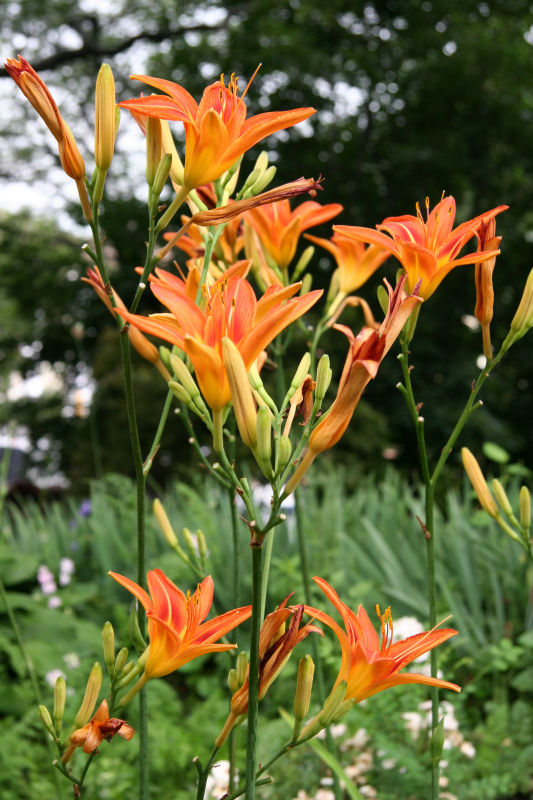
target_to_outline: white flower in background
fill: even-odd
[[[71,580],[73,574],[75,570],[75,566],[74,562],[69,558],[65,557],[60,560],[59,582],[60,586],[65,586],[69,584]]]
[[[57,587],[54,575],[46,565],[40,565],[37,572],[37,579],[40,585],[41,590],[44,595],[49,595],[53,594],[57,591]]]
[[[474,758],[476,753],[476,749],[474,745],[470,742],[464,741],[460,746],[460,750],[462,754],[469,758]]]
[[[65,677],[64,673],[58,669],[54,669],[45,674],[45,680],[49,686],[54,687],[58,677]]]
[[[211,798],[219,798],[227,794],[229,787],[229,761],[225,760],[221,760],[213,766],[207,780],[204,799]]]
[[[47,606],[52,609],[60,607],[62,605],[62,601],[61,598],[56,595],[49,597]]]
[[[66,665],[70,669],[75,669],[79,667],[81,663],[79,657],[77,653],[72,652],[64,655],[63,659]]]

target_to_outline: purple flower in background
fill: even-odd
[[[88,517],[91,513],[92,510],[91,505],[91,501],[88,497],[82,501],[82,502],[79,508],[79,515],[83,517]]]

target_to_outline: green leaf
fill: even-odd
[[[509,461],[510,457],[509,453],[501,446],[491,441],[483,442],[482,448],[484,455],[489,459],[500,464],[505,464]]]

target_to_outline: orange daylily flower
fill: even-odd
[[[120,704],[125,704],[149,679],[165,676],[192,660],[204,654],[234,649],[237,645],[215,643],[219,638],[251,616],[251,605],[235,609],[203,623],[212,605],[214,586],[211,576],[207,576],[197,587],[194,593],[185,595],[160,569],[154,569],[147,573],[148,593],[140,586],[125,576],[112,572],[108,572],[113,578],[136,597],[145,610],[148,623],[149,648],[143,675]]]
[[[182,86],[171,81],[143,75],[131,75],[132,79],[139,80],[165,93],[121,102],[120,106],[144,115],[162,119],[184,122],[186,144],[183,185],[191,190],[200,185],[216,180],[248,150],[268,135],[296,124],[306,119],[314,113],[315,109],[308,107],[288,111],[263,113],[246,119],[247,109],[243,99],[250,84],[246,88],[242,96],[238,97],[238,80],[232,75],[227,87],[223,78],[205,88],[199,105]]]
[[[337,266],[338,291],[344,296],[351,294],[360,288],[371,276],[391,255],[389,251],[377,245],[371,245],[366,247],[364,243],[335,231],[331,239],[326,239],[307,234],[303,235],[306,239],[328,250],[334,256]]]
[[[354,226],[334,226],[334,231],[350,237],[355,240],[383,247],[400,261],[408,277],[408,290],[412,292],[416,284],[420,281],[419,295],[424,299],[429,298],[449,272],[456,266],[484,262],[496,256],[499,250],[477,252],[457,258],[464,245],[477,234],[481,225],[509,207],[504,205],[499,206],[460,225],[453,230],[456,208],[455,201],[452,195],[444,198],[429,212],[429,200],[426,200],[426,222],[417,204],[417,216],[409,215],[386,218],[377,230]]]
[[[159,337],[177,346],[187,354],[193,363],[199,386],[206,401],[213,410],[220,410],[232,399],[222,354],[222,340],[227,337],[236,344],[248,371],[259,355],[283,329],[307,312],[321,296],[322,290],[317,290],[298,297],[292,297],[300,290],[301,282],[287,287],[271,287],[258,301],[251,285],[245,278],[250,266],[249,262],[237,262],[211,285],[203,284],[204,308],[199,308],[191,297],[183,280],[162,269],[157,269],[150,282],[153,293],[170,311],[145,317],[118,310],[128,322],[143,331]]]
[[[376,376],[381,362],[400,333],[411,313],[422,300],[417,294],[406,296],[403,289],[407,276],[402,276],[394,292],[388,283],[384,280],[389,296],[389,304],[386,317],[378,330],[371,327],[363,327],[357,336],[345,325],[336,325],[332,326],[347,336],[350,345],[340,380],[336,398],[328,411],[313,430],[310,437],[308,447],[297,469],[286,485],[284,493],[289,494],[294,490],[319,453],[334,446],[340,439],[344,433],[366,386]]]
[[[70,734],[70,743],[60,760],[64,763],[68,762],[77,747],[83,747],[83,752],[87,754],[93,753],[100,745],[103,740],[110,741],[117,734],[128,741],[132,739],[135,730],[122,719],[110,718],[107,700],[104,699],[88,724]]]
[[[171,377],[161,360],[158,350],[138,329],[129,327],[128,334],[131,344],[141,356],[156,366],[166,381],[171,380]],[[115,308],[106,289],[104,282],[98,267],[95,266],[88,269],[87,273],[87,277],[82,278],[82,281],[90,285],[95,291],[100,300],[101,300],[113,315]],[[124,303],[116,291],[112,289],[113,296],[117,307],[124,311],[127,310]]]
[[[315,201],[306,201],[292,211],[288,198],[276,203],[250,210],[246,216],[246,220],[254,229],[260,238],[262,245],[280,269],[286,270],[294,257],[300,236],[303,231],[329,221],[343,210],[343,206],[337,203],[328,204],[323,206]]]
[[[260,630],[259,647],[259,687],[258,698],[262,699],[287,662],[295,646],[313,632],[323,635],[321,629],[313,625],[311,621],[300,627],[301,622],[305,607],[301,605],[297,607],[285,606],[291,595],[288,595],[276,610],[266,617]],[[249,666],[245,678],[241,687],[233,694],[229,715],[216,741],[217,748],[221,746],[236,723],[248,711],[249,693]],[[285,629],[286,624],[290,617],[289,627]]]
[[[453,683],[417,673],[399,673],[402,669],[419,656],[451,638],[458,632],[449,628],[433,630],[411,636],[402,641],[393,643],[393,624],[389,608],[382,615],[376,606],[381,626],[381,642],[364,608],[360,604],[356,613],[343,603],[332,587],[322,578],[314,576],[314,580],[341,615],[345,631],[326,613],[306,606],[306,610],[313,618],[329,626],[338,637],[342,650],[342,660],[340,670],[332,691],[344,680],[347,685],[345,699],[359,702],[392,686],[419,683],[460,692],[460,687]]]

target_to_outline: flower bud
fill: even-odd
[[[520,517],[520,523],[525,532],[529,531],[531,523],[531,496],[527,486],[521,486],[519,497]]]
[[[156,118],[148,117],[146,127],[146,180],[150,188],[153,184],[157,169],[161,160],[162,152],[162,134],[161,121]]]
[[[311,357],[310,353],[305,353],[301,360],[292,380],[289,390],[285,399],[289,400],[301,386],[309,371],[311,361]]]
[[[194,404],[191,397],[182,384],[175,381],[168,381],[168,387],[172,392],[176,398],[192,409],[194,408]]]
[[[257,439],[256,435],[257,413],[248,375],[243,359],[236,345],[226,336],[222,342],[222,352],[232,398],[236,420],[242,441],[251,449],[255,447]]]
[[[238,684],[239,689],[243,685],[246,679],[248,672],[248,655],[245,651],[241,651],[237,657],[236,668]]]
[[[185,363],[180,357],[173,353],[171,353],[169,359],[172,370],[188,394],[192,399],[199,391],[198,387]]]
[[[262,192],[273,180],[278,169],[272,165],[266,169],[259,175],[249,189],[247,194],[251,196],[255,196]]]
[[[529,274],[525,285],[522,297],[514,317],[511,323],[510,330],[502,346],[502,350],[505,351],[517,340],[521,338],[533,325],[533,268]]]
[[[61,733],[62,722],[64,715],[66,699],[66,682],[64,677],[61,674],[56,680],[54,687],[54,706],[53,715],[55,732],[59,737],[60,731]]]
[[[178,546],[178,540],[166,513],[160,500],[156,498],[153,503],[153,511],[158,523],[165,538],[170,547],[174,549]]]
[[[198,551],[200,559],[202,565],[204,565],[208,554],[207,546],[205,537],[202,531],[198,529],[197,533],[197,537]]]
[[[173,163],[173,157],[167,152],[160,161],[156,170],[151,188],[153,197],[158,198],[162,191],[170,174]]]
[[[114,668],[115,676],[120,676],[124,669],[126,665],[129,654],[128,648],[124,647],[118,652],[115,662]]]
[[[182,530],[182,534],[190,554],[195,562],[198,557],[197,541],[196,539],[188,528],[184,527]]]
[[[294,717],[297,722],[303,721],[307,715],[309,708],[314,676],[314,672],[315,666],[311,656],[308,654],[301,658],[298,667],[297,682],[293,709]]]
[[[477,461],[468,448],[463,447],[461,451],[463,465],[469,479],[483,508],[491,517],[496,518],[499,516],[499,511],[481,470]]]
[[[84,161],[80,153],[74,137],[68,125],[63,120],[64,137],[58,141],[58,149],[62,167],[67,175],[77,181],[82,179],[85,174],[85,168]]]
[[[306,273],[302,279],[302,284],[299,293],[300,297],[310,292],[312,284],[313,277],[310,273]]]
[[[115,86],[112,71],[109,65],[104,63],[101,67],[97,76],[95,96],[95,162],[98,169],[104,173],[108,170],[112,162],[116,132],[115,103]]]
[[[496,500],[506,515],[510,517],[513,515],[513,511],[507,495],[503,486],[498,479],[493,479],[491,482],[492,489]]]
[[[55,738],[56,734],[52,720],[51,716],[47,708],[43,705],[38,705],[38,712],[41,720],[46,730]]]
[[[280,474],[284,469],[288,463],[291,456],[292,450],[292,444],[288,436],[281,436],[279,440],[278,450],[278,454],[277,469],[276,474]]]
[[[308,246],[302,253],[295,267],[291,280],[293,282],[297,280],[299,275],[304,271],[310,262],[314,254],[315,250],[314,246]],[[301,293],[307,292],[310,287],[310,281],[308,281],[309,285],[305,290],[302,285]],[[307,277],[305,276],[304,283]]]
[[[129,614],[128,623],[128,634],[130,642],[133,644],[137,653],[143,652],[147,646],[140,628],[138,614],[136,608],[133,608]]]
[[[389,299],[388,294],[384,286],[380,285],[377,290],[377,298],[382,311],[385,314],[387,314],[389,303]]]
[[[240,688],[238,683],[237,672],[235,668],[229,669],[228,678],[228,685],[231,692],[233,694]]]
[[[258,464],[266,478],[269,480],[273,477],[271,461],[271,433],[272,423],[270,410],[265,406],[261,406],[257,412],[257,423],[256,432],[257,430],[256,445],[254,451]]]
[[[110,676],[114,676],[115,653],[114,630],[111,622],[107,620],[102,629],[102,639],[104,655],[104,659]]]
[[[319,408],[329,387],[332,377],[332,371],[330,367],[330,360],[328,355],[324,354],[320,359],[317,367],[315,391],[315,402]]]
[[[332,691],[324,703],[322,708],[318,715],[318,719],[323,728],[329,726],[345,700],[347,687],[347,683],[344,679]]]
[[[88,722],[93,713],[99,694],[102,682],[102,670],[99,663],[95,662],[89,675],[83,700],[79,709],[74,719],[74,728],[81,728]]]

